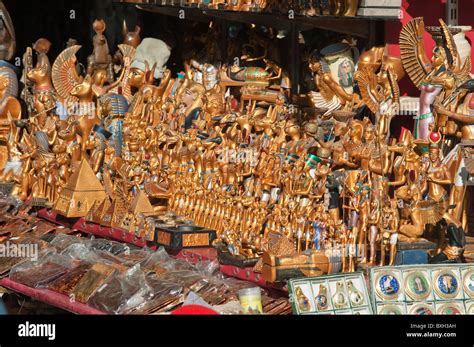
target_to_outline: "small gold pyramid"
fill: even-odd
[[[78,167],[69,179],[66,185],[62,190],[54,206],[53,211],[68,218],[85,217],[97,201],[102,202],[106,197],[105,190],[101,183],[86,160],[82,160]]]
[[[131,232],[135,231],[139,227],[137,223],[139,215],[148,216],[154,215],[156,214],[146,194],[143,190],[140,190],[133,200],[128,212],[122,222],[120,227],[125,230]]]
[[[102,202],[98,201],[97,200],[95,204],[94,205],[90,210],[86,217],[87,222],[92,222],[97,224],[101,224],[102,219],[107,212],[111,205],[111,201],[110,198],[105,198]]]
[[[140,190],[136,196],[135,197],[130,207],[129,211],[134,214],[143,214],[146,216],[152,215],[156,214],[151,204],[149,199],[146,194],[143,190]]]
[[[106,213],[102,217],[100,224],[104,226],[114,227],[120,227],[123,219],[126,215],[127,211],[126,204],[121,198],[115,198],[112,202]]]

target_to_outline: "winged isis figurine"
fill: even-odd
[[[439,27],[425,28],[423,18],[415,18],[404,26],[400,34],[401,59],[404,67],[414,84],[421,90],[419,114],[415,118],[415,138],[427,140],[430,133],[429,126],[435,123],[435,116],[432,109],[435,99],[449,100],[456,89],[468,79],[471,68],[471,62],[470,57],[462,64],[451,30],[441,18]],[[430,32],[435,39],[437,44],[432,53],[431,62],[427,55],[423,38],[426,31]]]
[[[61,53],[53,64],[52,73],[53,83],[57,93],[64,102],[77,102],[77,98],[71,94],[76,87],[83,82],[83,77],[78,75],[76,67],[77,59],[76,54],[82,46],[76,45],[67,48]],[[109,85],[103,86],[93,84],[92,88],[96,96],[100,96],[109,93],[114,93],[123,95],[128,100],[132,99],[132,94],[129,83],[129,79],[131,66],[135,53],[135,48],[129,45],[123,44],[119,45],[123,57],[123,66],[122,71],[117,81]]]
[[[58,56],[53,65],[52,70],[52,80],[58,96],[63,103],[70,103],[77,102],[77,98],[70,94],[76,86],[81,83],[81,76],[78,75],[76,67],[77,59],[76,54],[82,46],[76,45],[67,48]]]
[[[133,46],[126,44],[121,44],[118,46],[122,56],[123,64],[121,72],[116,82],[105,88],[108,93],[113,93],[123,95],[128,101],[130,103],[132,99],[132,94],[131,87],[129,82],[131,70],[132,63],[135,56],[136,50]]]
[[[378,134],[381,136],[388,136],[391,120],[400,109],[400,91],[398,81],[405,76],[400,59],[395,57],[385,55],[382,50],[379,64],[373,64],[366,66],[359,62],[359,69],[354,78],[357,80],[362,100],[367,106],[376,116],[376,123],[378,127]]]

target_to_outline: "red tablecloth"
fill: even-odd
[[[37,300],[76,314],[89,315],[102,315],[106,314],[87,305],[76,301],[71,301],[68,296],[46,289],[35,289],[13,281],[8,278],[0,279],[0,285],[14,291],[25,295]]]

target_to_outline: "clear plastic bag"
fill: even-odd
[[[200,262],[195,265],[196,270],[209,284],[201,290],[200,294],[202,298],[212,305],[220,305],[233,300],[238,300],[237,292],[241,289],[255,286],[253,283],[227,277],[219,271],[220,266],[217,260],[212,261],[206,261]]]
[[[118,258],[122,259],[124,265],[130,267],[147,262],[150,257],[152,254],[149,250],[143,249],[139,249],[135,250],[128,250],[117,256]]]
[[[146,277],[147,284],[150,289],[150,295],[153,297],[157,297],[161,296],[170,295],[177,296],[183,293],[184,288],[177,283],[164,280],[155,274],[151,274]]]
[[[154,273],[154,278],[167,283],[173,283],[178,286],[182,287],[183,295],[194,292],[210,305],[220,305],[233,300],[238,300],[237,293],[240,289],[253,285],[246,282],[226,278],[219,270],[219,263],[216,261],[208,261],[200,262],[194,265],[182,260],[172,258],[161,248],[142,264],[144,269]]]
[[[203,306],[204,307],[211,308],[211,305],[210,305],[200,296],[196,293],[192,291],[190,292],[189,292],[184,301],[182,306],[193,305]]]
[[[219,271],[220,266],[219,262],[216,260],[212,261],[203,261],[199,262],[194,266],[196,270],[197,271],[206,276],[217,277],[218,277],[223,274]]]
[[[101,287],[97,291],[88,302],[92,307],[105,312],[117,314],[129,311],[143,303],[149,295],[149,288],[146,282],[144,273],[139,266],[134,266],[124,273],[113,276],[110,280]]]
[[[169,262],[175,261],[174,260],[174,259],[170,257],[166,251],[163,247],[160,247],[159,249],[152,253],[150,253],[149,257],[144,261],[142,262],[141,267],[144,269],[152,269],[156,266],[159,265],[163,265]]]
[[[83,276],[74,288],[71,294],[74,298],[76,300],[82,303],[88,302],[100,288],[115,276],[117,272],[116,268],[113,267],[106,264],[97,263],[92,265],[91,269]]]
[[[91,250],[98,251],[106,251],[112,253],[111,251],[113,246],[112,241],[105,239],[98,239],[93,237],[93,238],[89,240],[89,246]]]
[[[194,267],[189,263],[183,260],[172,258],[166,251],[162,246],[158,250],[153,253],[152,252],[148,258],[141,264],[144,269],[150,268],[151,269],[158,266],[168,271],[194,270]]]
[[[4,216],[4,215],[8,214],[12,216],[17,215],[18,211],[23,207],[23,201],[17,197],[13,196],[7,196],[3,193],[0,193],[0,215]]]
[[[100,262],[102,259],[98,254],[89,248],[86,244],[82,243],[73,243],[75,244],[70,244],[67,248],[62,251],[61,254],[70,258],[73,259],[84,261],[91,263]]]
[[[128,270],[128,267],[124,265],[123,259],[122,259],[117,256],[113,255],[110,253],[105,251],[99,250],[100,251],[95,251],[94,254],[95,254],[99,257],[97,262],[100,263],[106,264],[113,267],[120,272],[124,272]]]
[[[135,249],[135,246],[124,243],[119,242],[115,241],[111,241],[111,246],[110,253],[112,253],[114,255],[118,255],[123,254],[129,251],[131,251]]]
[[[204,283],[205,280],[202,277],[198,272],[190,270],[180,270],[176,271],[170,271],[159,276],[162,280],[175,283],[186,288],[190,288],[195,291],[199,291],[199,290],[208,283]],[[192,288],[194,286],[197,288]]]
[[[212,306],[212,309],[219,313],[219,314],[226,315],[237,315],[242,314],[242,309],[239,301],[230,301],[225,304],[221,305]]]
[[[124,313],[133,314],[149,314],[159,312],[166,312],[179,305],[184,301],[184,288],[175,282],[170,282],[162,279],[155,274],[150,274],[145,277],[149,290],[148,295],[143,303]]]
[[[60,234],[55,237],[50,243],[53,246],[60,252],[64,251],[68,247],[73,244],[81,243],[85,244],[87,240],[70,235]]]
[[[13,238],[1,243],[4,249],[4,254],[1,254],[0,259],[0,276],[7,275],[10,270],[15,266],[23,262],[30,260],[36,260],[32,258],[38,258],[50,254],[55,254],[56,250],[53,248],[48,248],[49,244],[41,240],[34,238],[27,234],[24,234],[19,237]]]
[[[27,260],[15,266],[11,269],[9,277],[14,281],[34,288],[45,287],[51,282],[62,276],[72,269],[77,266],[77,262],[72,261],[70,258],[57,254],[51,254],[45,257],[40,257],[37,261]]]
[[[48,289],[52,290],[59,293],[69,296],[71,294],[75,287],[91,268],[93,264],[85,263],[79,263],[78,266],[73,269],[55,280],[48,285]]]
[[[110,253],[114,255],[119,255],[131,251],[132,249],[135,250],[134,246],[119,242],[105,239],[99,239],[93,237],[89,242],[90,248],[95,251],[105,251]]]

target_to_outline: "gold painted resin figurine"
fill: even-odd
[[[429,135],[429,125],[435,122],[435,116],[431,110],[436,98],[440,98],[443,100],[448,100],[456,87],[464,82],[468,79],[471,68],[471,62],[469,56],[463,65],[451,30],[440,18],[441,27],[430,27],[428,29],[433,36],[437,44],[433,51],[433,56],[431,61],[427,58],[423,37],[425,30],[423,18],[415,18],[405,25],[400,35],[401,58],[405,69],[413,82],[421,90],[419,114],[415,118],[416,123],[415,128],[415,138],[425,140],[427,140]]]
[[[166,67],[172,49],[163,41],[149,37],[140,41],[138,26],[133,33],[123,26],[124,41],[112,60],[105,35],[106,23],[100,19],[94,22],[93,54],[87,59],[87,73],[81,73],[77,44],[69,45],[49,64],[50,42],[42,37],[25,53],[24,88],[22,96],[29,104],[25,115],[20,105],[16,75],[8,65],[0,68],[0,187],[34,206],[46,206],[65,218],[83,218],[88,222],[116,229],[166,245],[166,234],[154,240],[155,228],[190,229],[190,243],[202,240],[198,230],[214,230],[220,255],[245,267],[254,266],[267,281],[356,270],[377,265],[393,265],[402,246],[426,246],[428,240],[438,243],[431,262],[453,262],[462,260],[465,243],[468,164],[466,160],[473,138],[474,86],[467,76],[470,61],[462,65],[449,27],[426,28],[440,38],[431,62],[426,59],[422,37],[425,29],[422,19],[413,19],[401,33],[402,58],[387,55],[385,47],[369,48],[354,62],[351,45],[341,41],[311,55],[308,65],[316,89],[302,96],[291,94],[291,79],[270,45],[272,33],[260,34],[255,30],[239,48],[240,65],[216,60],[208,48],[216,45],[215,32],[203,39],[204,52],[187,57],[180,72],[173,71],[177,65]],[[305,294],[302,287],[296,290],[297,302],[301,312],[310,312],[312,304],[325,311],[329,299],[339,308],[361,305],[361,294],[354,283],[337,282],[335,290],[320,284],[318,293]],[[401,96],[398,82],[404,75],[404,70],[422,91],[420,114],[414,133],[404,128],[399,139],[394,137]],[[267,2],[243,1],[212,1],[208,7],[252,12]],[[333,1],[331,7],[311,9],[321,13],[354,16],[358,1]],[[8,39],[1,42],[10,48],[14,35],[7,24]],[[197,6],[200,1],[189,1],[188,5]],[[33,66],[33,51],[39,56]]]

